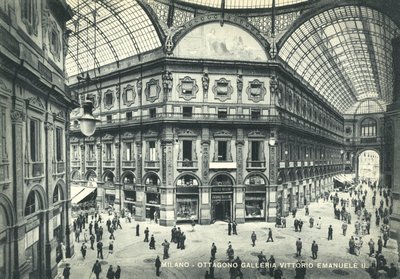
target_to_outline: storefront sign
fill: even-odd
[[[246,185],[246,192],[265,192],[266,190],[266,186],[264,185]]]
[[[124,190],[136,191],[135,190],[135,186],[132,184],[124,184]]]
[[[147,186],[146,188],[146,192],[149,192],[158,193],[158,187],[156,186]]]
[[[212,192],[232,192],[232,187],[214,187],[216,186],[212,187]]]
[[[198,193],[199,188],[198,187],[182,186],[181,187],[177,187],[176,190],[177,193]]]
[[[232,196],[229,194],[213,194],[212,196],[212,200],[226,200],[230,201],[232,200]]]

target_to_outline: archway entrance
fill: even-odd
[[[231,220],[232,215],[233,193],[233,182],[232,178],[228,175],[224,174],[219,174],[214,177],[211,182],[212,190],[212,217],[214,221],[218,220],[227,221]]]
[[[366,150],[362,152],[361,152],[358,157],[358,176],[359,180],[368,183],[378,183],[379,181],[380,169],[380,156],[378,152],[374,150]]]

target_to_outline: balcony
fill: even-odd
[[[196,170],[198,169],[198,161],[196,160],[178,160],[177,163],[177,167],[178,171]]]
[[[136,167],[136,163],[135,160],[123,160],[122,163],[122,168],[125,169],[134,169]]]
[[[250,170],[261,170],[266,168],[266,162],[264,161],[249,161],[249,159],[246,163],[246,168]]]
[[[104,160],[103,163],[103,167],[108,168],[114,168],[115,166],[115,161],[113,160]]]
[[[96,167],[97,165],[97,161],[95,160],[87,160],[86,163],[86,167]]]
[[[157,159],[157,161],[153,160],[145,160],[144,168],[148,170],[159,170],[160,168],[160,163]]]
[[[53,162],[53,174],[63,174],[65,171],[65,163],[61,161],[59,162]]]
[[[377,143],[377,138],[375,137],[366,137],[364,138],[360,138],[360,143],[362,144]]]

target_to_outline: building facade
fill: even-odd
[[[57,272],[57,264],[61,259],[61,248],[64,244],[69,257],[73,252],[73,245],[69,237],[70,230],[69,189],[69,156],[68,131],[70,110],[79,103],[72,101],[70,94],[66,92],[64,70],[64,62],[66,53],[65,22],[70,18],[71,14],[64,1],[51,1],[29,0],[20,1],[6,0],[0,2],[0,139],[0,278],[54,278]]]

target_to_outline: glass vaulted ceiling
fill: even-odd
[[[298,74],[335,107],[341,112],[345,112],[353,107],[355,103],[367,99],[375,99],[384,104],[389,104],[392,100],[393,76],[391,39],[400,35],[399,29],[391,19],[377,11],[366,7],[350,6],[345,6],[328,10],[315,16],[300,26],[286,41],[279,52],[279,56],[293,68]]]
[[[67,28],[72,31],[69,38],[69,49],[66,60],[66,70],[69,76],[71,76],[108,64],[154,49],[161,46],[161,44],[152,23],[137,1],[131,0],[66,0],[74,12],[74,16],[67,24]]]
[[[267,8],[271,8],[272,6],[273,0],[225,0],[225,9],[248,9]],[[216,8],[220,8],[222,0],[181,0],[178,2],[184,2],[204,6]],[[275,0],[275,4],[277,7],[282,6],[291,5],[306,2],[309,0]]]

